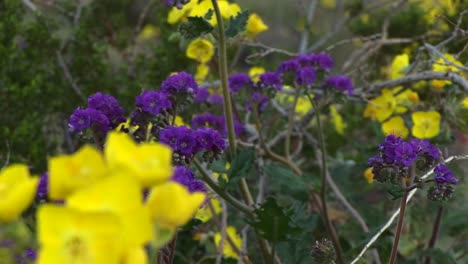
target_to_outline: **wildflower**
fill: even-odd
[[[169,99],[166,93],[157,91],[153,91],[147,90],[142,93],[136,97],[136,106],[140,108],[144,111],[152,115],[156,116],[163,113],[167,111],[172,107],[172,103]]]
[[[298,85],[304,85],[308,86],[312,85],[316,78],[316,72],[314,68],[310,67],[303,67],[296,72],[295,81]]]
[[[94,109],[99,111],[103,113],[111,123],[117,125],[124,121],[125,121],[124,110],[119,104],[117,99],[109,95],[98,92],[98,93],[94,94],[88,98],[88,108]],[[115,126],[111,127],[115,129]]]
[[[252,82],[249,76],[250,75],[248,75],[244,73],[238,73],[230,76],[228,80],[229,84],[229,88],[232,93],[236,93],[240,91],[243,88],[252,85]]]
[[[347,92],[348,95],[352,95],[354,90],[354,88],[351,80],[346,76],[331,76],[333,77],[329,77],[326,81],[327,85],[335,88],[342,92],[348,91]]]
[[[251,67],[248,74],[253,82],[255,82],[255,83],[259,81],[259,75],[265,73],[265,69],[262,67]]]
[[[195,78],[197,82],[197,83],[201,83],[205,80],[209,73],[210,69],[208,65],[202,63],[198,65],[196,71]]]
[[[455,177],[454,177],[452,172],[447,168],[445,164],[438,164],[434,169],[435,177],[435,181],[439,184],[454,184],[454,185],[458,184],[459,180]]]
[[[377,120],[381,122],[385,120],[393,114],[396,108],[396,100],[392,92],[385,88],[382,92],[381,96],[375,98],[370,101],[367,105],[364,112],[364,117],[369,117],[374,120]]]
[[[95,109],[89,108],[82,109],[77,107],[70,117],[68,126],[71,132],[80,132],[94,125],[102,132],[106,132],[110,130],[110,121],[102,112]]]
[[[190,157],[194,154],[199,151],[200,147],[196,138],[194,130],[191,129],[184,126],[175,127],[173,126],[169,126],[164,129],[160,131],[159,137],[159,141],[169,146],[176,152],[186,157]]]
[[[170,178],[172,173],[172,161],[171,163],[172,152],[170,148],[162,144],[153,142],[149,143],[144,143],[137,145],[127,134],[112,132],[108,136],[104,151],[107,163],[112,170],[130,174],[137,178],[142,186],[147,187],[163,182]]]
[[[191,41],[188,46],[186,50],[186,56],[191,59],[193,59],[201,63],[205,63],[209,61],[210,61],[214,54],[214,48],[213,44],[209,41],[205,39],[201,38],[197,38],[197,39]]]
[[[227,226],[226,229],[226,235],[228,235],[235,246],[238,250],[240,249],[242,245],[242,241],[241,237],[237,234],[235,227],[231,226]],[[238,260],[239,256],[237,252],[231,245],[228,241],[227,242],[226,236],[223,241],[223,254],[224,256],[234,258]],[[217,232],[214,237],[214,240],[216,247],[220,247],[221,237],[221,233]]]
[[[333,60],[329,54],[323,53],[319,53],[317,54],[312,54],[310,58],[313,65],[318,66],[323,70],[328,72],[329,71],[333,68],[334,64]]]
[[[124,254],[124,255],[120,264],[147,264],[148,262],[148,256],[144,247],[133,247],[131,248],[126,248]]]
[[[385,135],[388,135],[392,134],[400,137],[404,139],[408,136],[409,131],[408,129],[405,125],[403,118],[400,116],[396,116],[391,118],[383,123],[382,124],[382,130]]]
[[[214,93],[210,95],[207,100],[207,103],[214,105],[215,104],[219,105],[223,105],[224,103],[224,99],[220,94]]]
[[[372,172],[372,167],[367,168],[364,172],[364,176],[365,178],[369,184],[373,183],[374,179],[374,174]]]
[[[268,97],[260,93],[256,92],[254,92],[250,98],[246,100],[246,108],[250,111],[257,111],[261,113],[262,112],[265,110],[268,104]]]
[[[221,202],[216,198],[211,198],[200,208],[198,210],[195,216],[194,217],[205,223],[210,220],[213,216],[210,206],[211,205],[214,210],[214,212],[216,215],[221,213],[222,211]]]
[[[188,15],[188,16],[192,17],[196,16],[201,17],[205,16],[205,15],[210,9],[214,10],[211,0],[203,0],[193,7],[190,11]],[[241,11],[240,10],[239,6],[234,5],[230,5],[228,1],[224,0],[218,0],[218,4],[221,14],[224,19],[227,19],[233,15],[238,14],[233,12],[239,11]],[[213,15],[208,21],[212,26],[216,26],[217,24],[217,20],[215,15]]]
[[[173,175],[171,180],[175,182],[179,183],[185,186],[191,193],[196,192],[206,192],[206,190],[203,182],[199,180],[195,179],[194,172],[184,166],[175,166]]]
[[[48,185],[49,177],[48,173],[45,173],[41,175],[38,185],[36,195],[40,200],[47,200],[48,192]]]
[[[279,74],[283,74],[288,72],[292,72],[294,73],[300,69],[301,65],[300,65],[298,60],[296,59],[292,59],[284,61],[283,61],[277,69],[277,71]]]
[[[49,198],[51,199],[58,200],[63,199],[77,190],[89,185],[106,176],[108,169],[100,152],[94,148],[88,145],[87,145],[78,150],[75,154],[58,156],[50,158],[48,162],[49,174]]]
[[[185,18],[192,8],[198,4],[198,1],[194,0],[193,0],[184,5],[181,10],[180,8],[173,7],[168,14],[167,21],[170,24],[175,24],[184,18]]]
[[[268,28],[268,27],[263,21],[256,13],[251,13],[247,21],[246,29],[248,34],[252,36],[255,36],[269,29]]]
[[[462,104],[463,108],[464,108],[468,109],[468,97],[465,97],[462,102]]]
[[[121,238],[121,227],[117,217],[110,213],[94,213],[80,212],[76,210],[61,206],[51,205],[46,204],[39,207],[37,214],[38,234],[38,240],[40,248],[37,264],[60,264],[64,263],[89,264],[99,264],[103,263],[114,264],[119,264],[123,253],[124,245]]]
[[[200,128],[196,130],[195,135],[197,139],[200,148],[204,151],[203,158],[211,162],[212,161],[219,158],[219,157],[227,147],[226,142],[221,136],[219,132],[211,128]]]
[[[329,109],[330,111],[331,119],[337,133],[341,135],[344,135],[344,129],[346,128],[346,124],[344,122],[342,117],[338,112],[335,105],[330,105]]]
[[[409,63],[409,58],[408,54],[399,54],[401,55],[397,55],[392,62],[391,69],[391,79],[397,79],[403,77],[405,74],[405,69],[408,67]]]
[[[442,55],[451,63],[448,63],[441,57],[436,60],[432,66],[432,70],[436,72],[455,72],[455,73],[460,71],[460,69],[453,65],[462,66],[463,64],[450,54],[445,53]],[[445,85],[449,85],[453,82],[446,80],[433,80],[432,83],[433,87],[437,89],[442,89]]]
[[[440,114],[436,111],[431,111],[423,112],[419,111],[412,114],[412,120],[414,124],[412,128],[412,133],[414,137],[421,139],[430,138],[434,137],[438,135],[440,130],[440,122],[441,118]]]
[[[34,199],[39,178],[31,176],[28,168],[26,165],[18,164],[12,164],[0,171],[0,221],[12,221],[18,218],[24,210],[28,208]]]
[[[198,90],[198,86],[193,76],[185,72],[180,72],[170,76],[163,81],[161,85],[161,89],[160,91],[168,93],[172,95],[174,95],[178,93],[183,93],[196,94],[197,90]]]
[[[190,220],[201,205],[205,199],[205,194],[201,192],[190,193],[186,187],[174,182],[169,182],[152,187],[147,200],[147,206],[149,207],[153,221],[160,226],[172,229],[182,226]]]
[[[204,88],[199,88],[197,92],[194,99],[196,103],[202,103],[206,102],[207,98],[209,97],[209,93],[208,89]]]
[[[137,37],[137,42],[143,42],[158,37],[160,34],[160,28],[150,24],[146,24],[148,25],[145,25]]]
[[[259,76],[259,85],[262,87],[268,87],[273,88],[277,90],[281,90],[282,88],[282,83],[279,74],[274,72],[265,72]]]

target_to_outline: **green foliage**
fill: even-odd
[[[231,17],[227,26],[225,30],[225,35],[228,37],[234,37],[245,30],[249,16],[250,14],[248,10],[246,10],[239,13],[233,18]]]
[[[229,184],[232,185],[238,182],[242,178],[248,176],[254,165],[255,159],[256,157],[255,152],[255,148],[251,147],[241,147],[237,151],[237,153],[234,157],[232,161],[231,166],[228,172]]]
[[[214,28],[205,18],[201,17],[187,17],[188,21],[186,22],[181,23],[178,30],[182,35],[184,37],[189,40],[194,39],[201,36],[202,35],[210,33]]]

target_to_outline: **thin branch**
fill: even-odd
[[[39,11],[38,10],[37,6],[32,2],[29,0],[22,0],[23,4],[32,11],[35,12]]]
[[[443,59],[445,63],[446,63],[451,66],[458,68],[460,70],[464,71],[468,71],[468,67],[458,65],[454,63],[447,58],[446,58],[444,54],[443,54],[435,47],[427,43],[425,43],[424,46],[425,48],[434,53],[439,57]]]
[[[314,16],[318,1],[316,0],[311,0],[309,4],[309,6],[307,10],[306,21],[306,25],[304,29],[301,34],[301,38],[299,48],[299,53],[303,53],[306,52],[307,47],[309,39],[309,28],[311,27]]]
[[[77,84],[72,77],[68,67],[64,61],[62,55],[60,51],[56,51],[56,54],[57,60],[66,80],[70,83],[72,90],[84,101],[86,101],[86,98]]]

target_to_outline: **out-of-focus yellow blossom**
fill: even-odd
[[[409,107],[414,104],[418,102],[419,102],[419,97],[417,93],[409,89],[404,91],[400,93],[401,88],[403,87],[397,87],[392,90],[393,94],[397,94],[396,97],[395,95],[396,105],[394,113],[402,114],[407,112],[408,108]]]
[[[211,60],[214,54],[214,48],[213,44],[209,41],[205,39],[201,38],[194,39],[196,40],[191,41],[186,50],[186,56],[191,59],[193,59],[201,63],[205,63]]]
[[[127,118],[126,122],[123,122],[118,125],[116,129],[116,131],[123,131],[121,130],[126,129],[128,130],[130,134],[132,134],[136,131],[137,131],[139,127],[138,125],[132,126],[131,123],[131,119],[129,118]]]
[[[198,84],[200,84],[204,82],[209,73],[210,69],[208,65],[204,64],[199,64],[196,71],[195,78]]]
[[[174,229],[184,225],[192,218],[203,202],[205,198],[205,194],[201,192],[190,193],[186,187],[175,182],[168,182],[153,187],[148,197],[147,202],[153,221],[158,225],[165,228]]]
[[[220,175],[227,183],[228,181],[228,177],[226,173],[220,173],[222,174],[215,172],[213,172],[213,176],[218,182]],[[229,162],[226,162],[225,169],[228,170],[229,170],[231,166]]]
[[[147,264],[148,262],[148,257],[144,247],[136,247],[132,248],[129,248],[125,249],[124,255],[122,261],[118,264]]]
[[[408,67],[409,63],[409,58],[408,54],[400,54],[395,57],[392,63],[391,70],[391,79],[397,79],[403,77],[405,74],[405,69]]]
[[[210,220],[213,216],[212,211],[210,208],[209,204],[210,202],[214,210],[215,214],[218,214],[222,212],[222,207],[220,202],[218,198],[212,198],[200,208],[199,209],[194,217],[200,220],[204,223]]]
[[[368,24],[370,20],[370,15],[367,13],[363,13],[365,14],[361,14],[358,19],[359,19],[361,23],[366,24]]]
[[[241,11],[240,7],[236,4],[230,4],[228,1],[224,0],[218,0],[218,4],[221,14],[224,19],[228,19],[231,17],[235,16]],[[192,8],[189,13],[188,16],[196,16],[203,17],[210,9],[214,10],[211,0],[203,0]],[[210,24],[214,26],[218,24],[217,23],[216,16],[213,14],[210,20],[208,20]]]
[[[261,67],[251,67],[248,72],[249,76],[252,80],[254,82],[258,82],[259,80],[259,76],[264,73],[266,72],[265,68]]]
[[[412,119],[413,123],[412,132],[413,136],[420,139],[426,139],[434,137],[438,135],[440,130],[440,126],[441,116],[437,111],[431,111],[425,112],[419,111],[421,112],[414,112],[412,115]]]
[[[338,112],[335,105],[330,105],[330,108],[329,108],[332,121],[333,124],[338,134],[342,135],[344,134],[344,130],[347,126],[342,117]]]
[[[168,179],[172,176],[172,150],[167,146],[156,142],[144,143],[137,145],[128,135],[123,133],[111,132],[108,135],[104,150],[107,162],[111,170],[129,174],[137,178],[140,183],[143,187],[149,187],[162,182]]]
[[[326,8],[327,9],[334,9],[336,6],[336,0],[321,0],[320,2],[322,7]]]
[[[177,115],[175,119],[175,121],[174,125],[177,126],[184,126],[182,125],[189,127],[187,124],[186,125],[182,117]]]
[[[462,100],[462,104],[464,108],[468,108],[468,97],[465,97],[463,101]]]
[[[304,116],[307,113],[312,109],[312,105],[309,100],[306,96],[300,96],[297,101],[295,111],[297,114],[298,112],[300,116]]]
[[[241,249],[242,245],[242,241],[241,237],[237,234],[235,227],[231,226],[227,226],[226,230],[226,234],[229,235],[230,238],[237,249]],[[227,257],[229,257],[237,259],[240,257],[228,242],[226,238],[225,238],[223,242],[223,255]],[[214,237],[214,240],[216,247],[219,247],[221,239],[221,233],[217,232]]]
[[[436,60],[432,66],[432,70],[436,72],[455,72],[455,73],[460,71],[460,69],[448,63],[442,58],[441,57]],[[433,87],[437,89],[442,89],[445,85],[449,85],[453,82],[446,80],[433,80],[432,83]],[[444,57],[449,61],[455,65],[462,66],[462,63],[454,58],[451,54],[443,53]]]
[[[175,7],[172,8],[169,13],[167,18],[167,22],[170,24],[175,24],[184,19],[191,9],[198,4],[198,1],[193,1],[194,0],[191,1],[185,5],[184,5],[182,9],[179,9]],[[202,17],[204,15],[203,13]]]
[[[145,25],[137,37],[137,42],[143,42],[147,40],[152,39],[159,36],[160,34],[160,28],[150,24],[146,24],[148,25]]]
[[[251,36],[255,36],[264,31],[268,30],[268,27],[263,21],[256,13],[251,13],[247,21],[246,29],[248,34]]]
[[[385,135],[389,135],[392,134],[400,137],[404,139],[408,136],[409,132],[408,128],[405,125],[403,118],[400,116],[396,116],[391,118],[387,121],[383,123],[382,124],[382,130]]]
[[[373,99],[368,103],[364,112],[364,117],[368,117],[374,120],[377,120],[381,122],[385,120],[392,115],[395,110],[397,104],[396,99],[391,91],[385,88],[382,92],[381,96],[377,97]]]
[[[64,155],[50,158],[48,162],[49,174],[49,197],[52,199],[63,199],[77,190],[93,183],[107,175],[108,169],[100,152],[94,148],[88,145],[86,145],[72,155]]]
[[[124,245],[121,238],[121,228],[118,219],[115,215],[108,213],[85,213],[61,206],[45,204],[39,207],[37,215],[38,223],[38,238],[40,250],[38,254],[38,264],[62,264],[66,263],[81,264],[119,264],[123,255]]]
[[[0,171],[0,221],[12,221],[18,218],[24,210],[30,206],[35,195],[39,178],[30,175],[28,167],[22,164],[13,164]]]
[[[66,205],[83,212],[102,212],[111,213],[117,216],[122,225],[121,230],[122,236],[125,244],[131,247],[137,247],[142,246],[147,242],[151,241],[153,232],[151,220],[148,208],[143,205],[142,196],[142,191],[140,185],[135,178],[128,175],[118,174],[109,176],[90,186],[77,191],[66,199]]]
[[[364,176],[369,184],[373,183],[374,179],[374,176],[372,172],[372,168],[367,168],[364,172]]]

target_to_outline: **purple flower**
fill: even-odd
[[[195,79],[194,78],[191,74],[184,72],[180,72],[178,73],[170,76],[163,81],[161,85],[161,91],[164,92],[174,95],[178,93],[184,92],[192,94],[196,94],[198,89],[198,86]]]
[[[244,73],[238,73],[230,76],[228,82],[229,80],[229,88],[232,93],[236,93],[240,91],[243,88],[252,84],[252,82],[249,76],[250,75],[248,75]]]
[[[119,104],[117,99],[109,95],[98,92],[94,94],[88,98],[88,108],[94,109],[99,111],[103,113],[111,122],[114,121],[117,125],[124,121],[125,121],[124,110]]]
[[[201,128],[197,130],[196,131],[197,135],[197,139],[200,147],[205,151],[210,152],[214,152],[219,153],[225,150],[226,146],[226,142],[221,136],[219,132],[211,128]]]
[[[278,68],[277,71],[277,73],[282,74],[288,72],[296,72],[300,67],[300,65],[297,59],[290,59],[292,60],[287,60],[282,62]]]
[[[49,179],[48,173],[43,173],[40,178],[39,181],[36,194],[39,199],[42,200],[46,200],[48,195],[48,177]]]
[[[414,147],[418,153],[419,156],[422,156],[427,155],[433,159],[435,160],[439,158],[440,157],[439,150],[427,140],[416,139],[412,139],[410,142]]]
[[[396,160],[396,156],[395,149],[399,146],[403,144],[404,142],[401,138],[394,135],[388,135],[385,139],[384,143],[383,143],[379,145],[379,149],[382,155],[382,159],[385,163],[390,164],[394,163]]]
[[[296,76],[295,80],[297,84],[302,85],[312,85],[316,78],[316,70],[312,67],[302,67],[297,73],[296,71]]]
[[[171,108],[172,104],[168,97],[166,93],[161,92],[157,91],[145,91],[136,97],[136,106],[142,109],[142,110],[155,116],[164,112]]]
[[[200,147],[196,138],[195,132],[191,129],[184,126],[175,127],[173,126],[169,126],[159,132],[159,141],[170,146],[173,150],[179,153],[188,157],[194,154],[200,150]]]
[[[215,104],[222,105],[224,104],[224,100],[222,96],[218,94],[214,93],[215,94],[212,94],[208,97],[207,102],[210,104]]]
[[[94,124],[100,131],[105,132],[109,131],[111,129],[109,120],[106,115],[105,115],[100,111],[95,109],[89,108],[83,109],[77,108],[72,114],[69,120],[69,124],[68,125],[71,132],[80,132],[88,128]]]
[[[202,103],[206,102],[206,101],[210,94],[209,93],[208,89],[204,88],[199,88],[195,96],[194,101],[197,103]]]
[[[301,54],[297,56],[296,59],[302,67],[303,66],[314,66],[315,58],[314,59],[315,55],[313,54]]]
[[[194,173],[189,169],[184,166],[175,166],[173,175],[171,180],[175,182],[177,182],[187,187],[190,192],[206,192],[206,190],[203,182],[199,180],[198,180],[194,177]]]
[[[332,69],[334,65],[333,60],[329,54],[324,53],[320,53],[318,54],[314,54],[311,56],[311,60],[314,65],[318,66],[324,70],[324,71],[328,71]]]
[[[223,116],[217,116],[210,113],[206,113],[204,114],[200,114],[196,116],[193,117],[192,121],[191,126],[195,129],[203,127],[209,127],[214,129],[221,133],[223,137],[227,136],[227,131],[226,124],[225,120]],[[239,135],[245,132],[245,129],[243,125],[239,122],[237,118],[234,119],[234,123],[235,135]]]
[[[394,151],[395,151],[395,161],[398,163],[402,164],[407,167],[410,167],[416,158],[418,157],[417,152],[411,143],[405,142],[403,142],[403,143],[397,146],[396,147]]]
[[[352,95],[354,91],[354,88],[351,80],[346,76],[331,76],[333,77],[329,77],[326,81],[327,85],[335,88],[343,92],[347,91],[348,95]]]
[[[277,90],[281,90],[282,88],[282,83],[279,74],[274,72],[265,72],[259,76],[260,81],[259,82],[260,85],[264,87],[271,87]]]
[[[253,111],[253,107],[255,107],[256,111],[263,112],[266,108],[268,104],[268,97],[260,93],[256,92],[254,92],[249,100],[246,101],[246,106],[249,111]]]
[[[453,174],[446,166],[446,165],[441,163],[434,168],[434,173],[436,174],[435,179],[436,183],[441,184],[453,184],[455,185],[459,183],[459,181]]]
[[[166,5],[169,6],[173,6],[179,9],[182,9],[184,5],[190,2],[190,0],[165,0]]]

